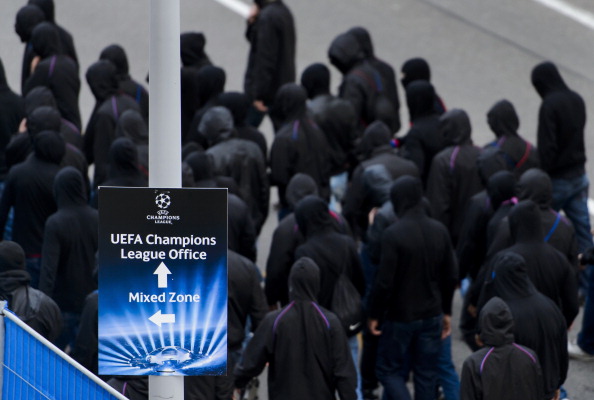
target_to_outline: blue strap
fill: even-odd
[[[136,94],[135,99],[138,104],[140,104],[141,96],[142,92],[142,88],[141,88],[140,84],[137,84]]]
[[[561,218],[561,214],[557,212],[557,216],[555,221],[553,225],[549,231],[544,239],[544,242],[547,243],[550,239],[552,235],[556,229],[558,225]]]

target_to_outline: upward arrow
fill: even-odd
[[[171,274],[171,272],[162,261],[160,264],[154,272],[158,277],[158,288],[167,288],[167,275]]]

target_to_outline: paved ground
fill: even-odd
[[[448,106],[467,109],[473,123],[475,143],[483,144],[492,138],[486,122],[486,112],[498,99],[507,98],[515,104],[521,120],[520,133],[534,142],[539,98],[530,83],[530,70],[537,63],[548,58],[558,64],[568,84],[584,96],[589,107],[590,121],[594,107],[594,53],[591,45],[594,41],[594,31],[588,26],[544,6],[535,0],[502,0],[495,2],[462,0],[286,0],[295,15],[298,33],[298,73],[312,62],[327,62],[326,49],[336,34],[356,25],[362,25],[370,30],[378,55],[394,65],[397,71],[406,58],[424,56],[432,64],[434,84]],[[81,65],[81,77],[105,46],[116,42],[121,44],[128,53],[132,76],[140,80],[146,76],[148,65],[149,2],[137,0],[120,1],[116,0],[92,1],[56,0],[56,19],[74,35]],[[241,17],[212,0],[191,1],[181,0],[181,31],[193,30],[206,32],[207,51],[215,63],[225,68],[227,73],[227,89],[240,91],[248,48],[243,36],[245,24]],[[14,16],[26,0],[3,0],[0,16],[0,57],[4,63],[10,85],[18,91],[22,45],[13,30]],[[573,400],[589,400],[594,398],[594,384],[591,380],[594,364],[572,361],[566,386]],[[270,217],[259,241],[259,267],[264,267],[275,219]],[[81,94],[82,117],[85,124],[94,103],[88,86],[84,82]],[[463,344],[455,340],[453,350],[456,364],[459,368],[468,352]],[[594,13],[594,4],[587,0],[571,0],[571,4],[589,13]],[[592,124],[588,125],[587,144],[592,144]],[[580,316],[569,334],[574,337],[579,328]],[[333,87],[338,87],[339,77],[333,69]],[[588,163],[589,176],[594,176],[594,163]],[[589,159],[594,155],[594,145],[588,147]],[[264,128],[270,139],[270,125],[266,122]],[[407,121],[406,109],[402,110],[402,120]],[[267,398],[263,389],[261,398]]]

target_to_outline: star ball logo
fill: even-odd
[[[176,221],[180,220],[180,217],[175,215],[169,215],[169,211],[167,210],[171,205],[172,201],[169,191],[163,191],[155,190],[156,195],[155,198],[155,205],[159,208],[156,213],[158,215],[147,215],[147,220],[152,220],[156,224],[173,224],[173,221]]]

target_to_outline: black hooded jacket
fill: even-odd
[[[33,29],[31,36],[31,44],[35,54],[41,58],[33,73],[27,80],[22,95],[27,95],[34,87],[43,86],[49,87],[55,97],[58,108],[63,118],[73,123],[77,128],[81,129],[81,120],[79,106],[80,83],[78,66],[74,60],[65,55],[59,41],[58,33],[54,25],[48,22],[42,22]]]
[[[406,176],[397,179],[391,188],[390,195],[398,219],[384,231],[382,237],[380,265],[370,298],[369,309],[369,317],[375,319],[384,319],[399,322],[409,322],[439,316],[441,313],[451,315],[452,298],[457,281],[457,265],[447,229],[439,222],[427,216],[422,204],[422,182],[417,178]]]
[[[95,164],[93,183],[97,187],[106,180],[109,148],[116,137],[116,125],[123,112],[129,109],[133,109],[140,112],[140,108],[133,98],[119,92],[116,67],[109,61],[101,60],[92,64],[87,70],[86,79],[96,100],[96,105],[87,125],[84,137],[84,152],[89,164]]]
[[[469,356],[463,363],[460,387],[460,400],[467,400],[541,400],[545,398],[543,394],[543,381],[542,372],[538,358],[534,351],[526,347],[514,343],[514,337],[515,325],[512,313],[504,301],[497,297],[490,300],[481,311],[480,317],[480,335],[485,347]]]
[[[43,241],[41,275],[39,288],[45,293],[56,301],[62,311],[68,312],[81,313],[86,298],[96,287],[96,281],[93,277],[93,272],[96,268],[95,261],[98,248],[98,211],[89,206],[83,178],[78,170],[71,167],[66,167],[57,174],[54,183],[54,194],[58,211],[50,216],[46,222]]]
[[[214,174],[231,177],[235,180],[239,188],[240,197],[247,203],[257,232],[260,231],[267,217],[268,213],[270,191],[268,178],[266,172],[266,162],[263,155],[257,145],[250,141],[234,137],[233,121],[231,113],[224,107],[217,106],[208,110],[202,119],[198,129],[211,145],[205,153],[212,157]]]
[[[272,104],[276,93],[282,85],[295,81],[296,71],[295,65],[296,43],[296,35],[293,17],[291,12],[282,0],[268,0],[261,2],[260,11],[254,22],[248,22],[246,37],[250,43],[250,48],[244,80],[244,92],[253,100],[261,100],[267,105]]]
[[[11,90],[7,82],[4,67],[0,58],[0,179],[3,179],[7,171],[5,163],[5,149],[9,142],[12,135],[18,130],[20,122],[25,116],[24,102],[22,98]]]
[[[58,133],[51,131],[43,131],[34,137],[34,152],[23,162],[11,168],[5,181],[5,186],[0,203],[0,238],[3,234],[10,209],[14,207],[14,218],[12,239],[21,245],[28,257],[37,257],[41,255],[44,228],[47,218],[56,211],[56,205],[53,195],[53,181],[60,168],[60,164],[65,152],[65,143]]]
[[[145,121],[148,121],[149,115],[149,96],[148,92],[144,86],[138,82],[132,79],[129,73],[129,68],[127,56],[124,49],[120,45],[112,44],[103,49],[99,57],[100,60],[107,60],[113,63],[117,71],[117,79],[119,83],[119,90],[134,99],[140,108],[141,113]]]
[[[586,121],[586,113],[585,104],[581,96],[567,87],[556,66],[550,62],[544,62],[534,67],[532,74],[532,83],[542,100],[539,112],[537,138],[537,145],[542,168],[553,178],[572,178],[584,174],[586,158],[584,139],[584,129]]]
[[[196,88],[199,100],[197,107],[197,111],[193,114],[188,131],[185,135],[187,140],[196,142],[206,149],[210,145],[200,133],[199,128],[202,118],[209,109],[217,105],[217,99],[220,94],[223,93],[226,81],[226,74],[223,68],[215,66],[205,66],[200,69],[196,76]]]
[[[382,165],[386,168],[393,180],[406,175],[419,177],[419,170],[413,162],[402,157],[398,153],[390,144],[391,136],[389,128],[382,121],[376,121],[367,127],[359,145],[360,153],[363,159],[353,172],[350,184],[347,188],[343,202],[343,213],[356,235],[364,240],[368,224],[368,214],[373,207],[369,191],[364,180],[365,170],[375,165]]]
[[[406,135],[401,140],[403,147],[403,155],[414,162],[420,170],[423,183],[426,184],[429,173],[432,160],[434,156],[448,145],[444,138],[441,136],[439,128],[439,114],[435,112],[433,105],[433,101],[435,93],[433,86],[427,81],[415,81],[406,86],[406,96],[410,117],[411,126]]]
[[[201,32],[185,32],[180,35],[180,54],[182,63],[184,67],[191,67],[197,69],[197,70],[207,65],[213,65],[205,51],[206,40],[205,35]]]
[[[115,138],[122,137],[127,137],[136,145],[138,157],[138,166],[142,173],[148,178],[149,158],[149,145],[148,128],[146,123],[141,114],[137,110],[129,109],[122,113],[117,122],[115,134]]]
[[[497,139],[485,146],[500,148],[505,156],[506,161],[509,165],[509,168],[518,179],[525,171],[531,168],[537,168],[540,164],[537,150],[534,145],[522,138],[517,131],[519,127],[519,119],[512,103],[507,100],[500,100],[487,112],[487,120],[490,127]]]
[[[483,188],[477,168],[477,160],[481,150],[473,144],[471,137],[471,129],[470,120],[466,112],[460,109],[451,109],[440,117],[439,132],[449,146],[437,154],[433,159],[427,182],[426,195],[432,205],[432,216],[444,224],[449,230],[453,245],[456,246],[466,214],[468,200]]]
[[[31,64],[35,54],[33,47],[30,42],[32,32],[36,25],[46,20],[42,10],[35,5],[27,4],[19,9],[16,15],[15,24],[15,31],[21,40],[25,45],[22,59],[21,76],[21,93],[25,93],[25,84],[31,73]]]
[[[320,288],[320,271],[314,261],[308,258],[301,258],[292,266],[289,284],[291,302],[281,310],[270,313],[266,316],[245,349],[242,359],[235,369],[234,373],[236,387],[243,388],[251,378],[259,375],[268,362],[268,395],[271,400],[300,400],[304,399],[321,400],[334,398],[336,391],[341,400],[356,399],[356,373],[344,331],[336,315],[316,303]]]
[[[304,88],[295,84],[286,84],[278,92],[275,99],[275,108],[282,125],[276,133],[270,152],[270,183],[278,187],[279,199],[282,206],[286,208],[287,204],[285,194],[286,186],[293,175],[299,172],[304,173],[312,177],[317,185],[321,196],[325,199],[329,198],[330,165],[328,157],[328,145],[324,134],[312,120],[308,118],[306,111],[306,103],[307,95]]]
[[[362,269],[355,242],[350,236],[336,232],[333,219],[329,212],[327,203],[323,200],[316,196],[307,196],[298,203],[294,213],[297,224],[306,241],[295,250],[295,258],[308,257],[315,261],[320,269],[320,284],[319,303],[330,310],[334,290],[340,274],[345,274],[351,281],[360,294],[364,295],[364,279]]]
[[[494,294],[504,300],[509,307],[513,316],[515,325],[515,339],[518,344],[526,346],[534,350],[540,361],[543,373],[545,399],[550,399],[554,397],[554,393],[565,381],[568,369],[567,336],[567,324],[556,304],[538,291],[533,284],[526,269],[527,267],[522,257],[510,252],[498,254],[493,260],[494,272],[489,281],[493,285]]]
[[[494,211],[487,224],[486,233],[488,255],[494,254],[491,246],[499,231],[504,224],[505,219],[517,202],[516,191],[516,180],[513,174],[507,170],[503,170],[492,175],[487,182],[487,192],[491,206]]]
[[[401,73],[402,75],[401,82],[404,89],[412,82],[419,80],[423,80],[429,82],[431,81],[431,72],[429,64],[424,58],[416,57],[404,62],[401,68]],[[440,115],[447,111],[444,103],[440,96],[435,91],[433,105],[434,111]]]

